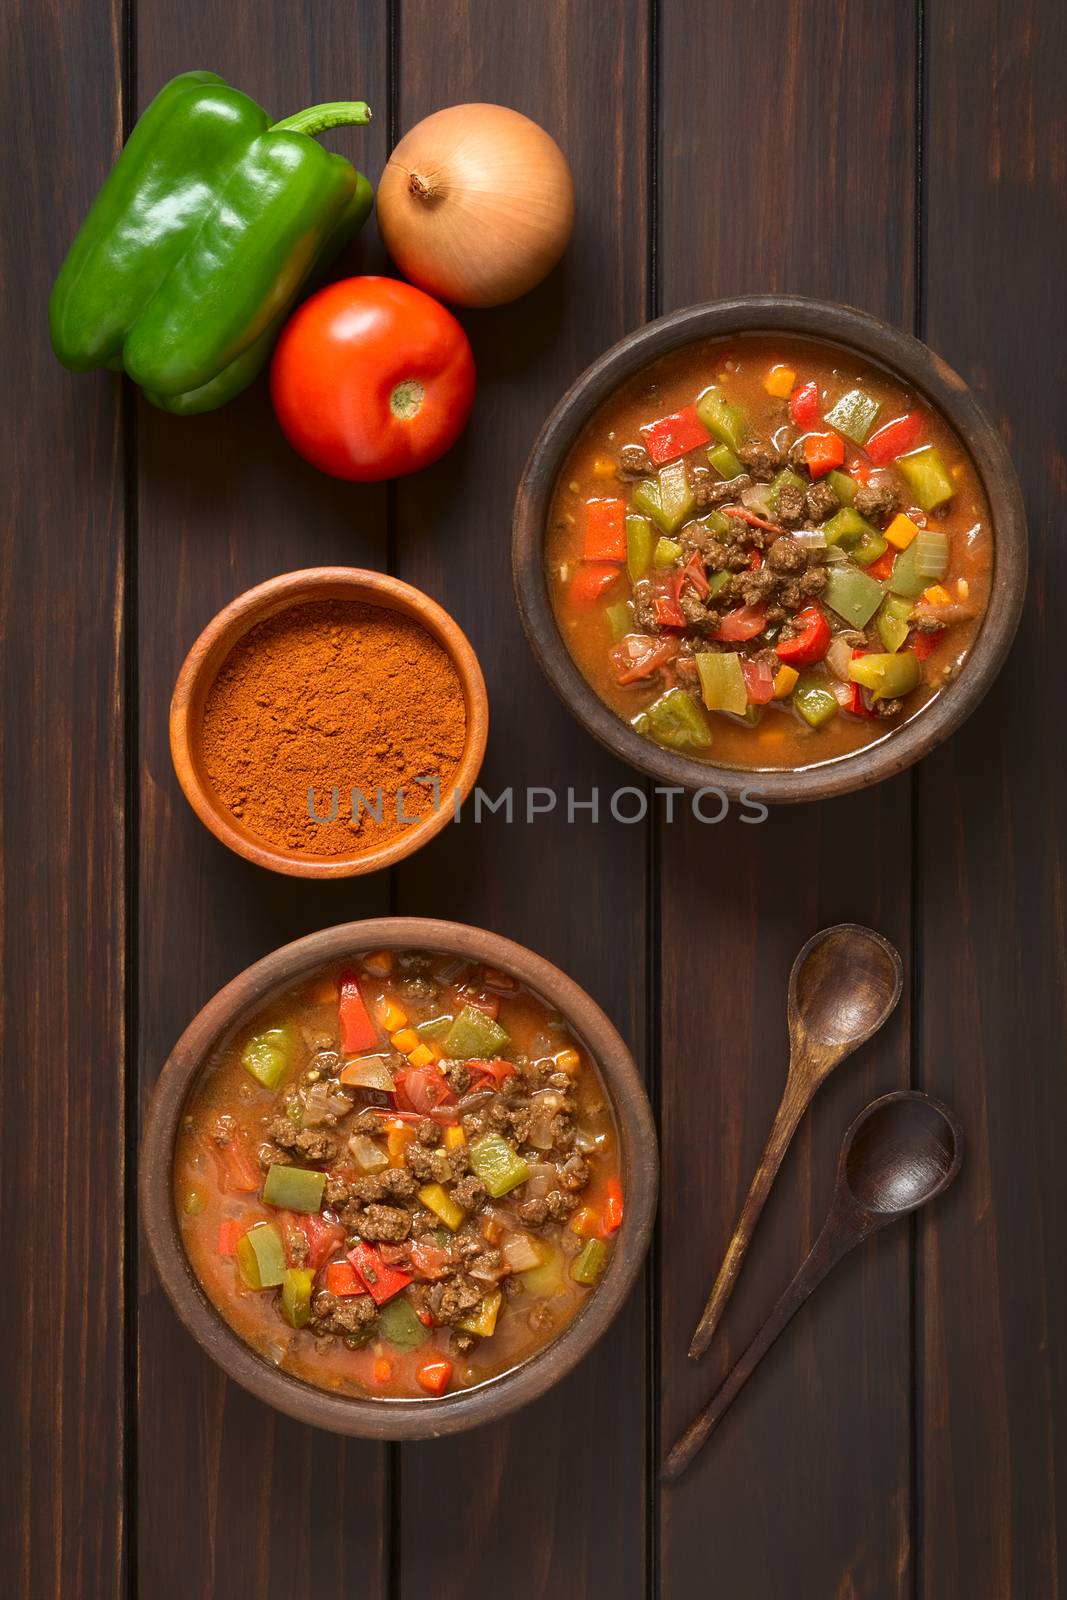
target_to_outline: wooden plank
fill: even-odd
[[[49,347],[45,319],[50,284],[122,138],[118,6],[72,0],[68,6],[5,7],[0,40],[0,87],[4,112],[4,231],[0,246],[7,373],[17,377],[18,400],[10,390],[2,439],[3,525],[0,575],[0,751],[5,771],[0,860],[5,1062],[0,1088],[0,1204],[5,1221],[5,1268],[12,1291],[0,1338],[6,1452],[0,1542],[7,1587],[24,1598],[120,1594],[125,1562],[122,1480],[125,1437],[123,1247],[124,924],[123,919],[123,489],[119,390],[106,376],[76,377],[60,368]]]
[[[1062,630],[1055,598],[1067,591],[1067,560],[1062,535],[1067,489],[1063,460],[1067,379],[1057,261],[1067,229],[1067,120],[1060,67],[1067,44],[1067,12],[1053,0],[1035,0],[1016,8],[936,2],[926,8],[927,115],[924,148],[926,237],[924,337],[973,385],[1006,437],[1022,482],[1032,536],[1030,598],[1015,649],[997,685],[967,726],[923,766],[918,792],[925,993],[920,1055],[924,1085],[953,1104],[968,1134],[968,1154],[957,1190],[921,1226],[922,1597],[964,1594],[976,1600],[1020,1600],[1061,1594],[1067,1574],[1063,1493],[1058,1483],[1056,1440],[1065,1427],[1067,1297],[1061,1267],[1067,1247],[1067,1178],[1062,1149],[1067,1113],[1063,849],[1067,815],[1057,734],[1063,719],[1054,675]]]
[[[167,703],[181,660],[201,627],[221,605],[250,585],[282,571],[327,563],[385,566],[386,493],[329,481],[296,458],[280,438],[262,382],[226,410],[195,419],[173,419],[141,403],[137,415],[140,708],[140,1072],[146,1094],[178,1034],[203,1002],[249,961],[310,930],[387,908],[385,879],[319,886],[269,875],[227,853],[201,826],[177,788],[167,748]],[[386,1450],[362,1441],[345,1442],[285,1420],[221,1379],[174,1319],[146,1258],[142,1258],[139,1321],[138,1555],[141,1590],[156,1597],[248,1593],[288,1600],[314,1592],[383,1594],[387,1581]],[[159,0],[143,0],[136,17],[139,106],[190,61],[208,64],[281,116],[313,102],[352,95],[365,97],[378,115],[368,130],[339,130],[325,140],[376,176],[384,160],[388,111],[386,8],[322,8],[300,17],[281,0],[246,0],[222,9],[202,0],[178,11]],[[338,267],[338,273],[379,258],[364,239]]]
[[[545,415],[580,369],[644,315],[646,243],[646,6],[642,3],[587,8],[556,0],[536,8],[512,0],[400,0],[400,131],[441,106],[473,99],[503,102],[532,115],[559,139],[575,168],[578,221],[564,264],[541,288],[512,307],[464,316],[479,368],[479,396],[467,436],[439,467],[398,487],[397,571],[441,600],[468,631],[485,669],[491,704],[490,750],[481,781],[490,795],[512,784],[521,819],[526,785],[572,786],[580,799],[599,785],[604,809],[615,786],[636,781],[582,734],[541,679],[520,632],[509,585],[509,532],[512,502],[522,463]],[[511,1420],[456,1439],[402,1447],[397,1547],[402,1595],[461,1596],[484,1584],[487,1571],[506,1572],[507,1591],[518,1598],[549,1593],[643,1595],[646,1591],[646,1396],[642,1298],[638,1291],[603,1343],[558,1389]],[[566,820],[562,810],[530,826],[498,817],[454,827],[399,872],[398,905],[403,911],[452,916],[506,933],[559,963],[601,1002],[642,1058],[645,1026],[645,829]],[[426,1507],[432,1507],[433,1538],[425,1537]]]
[[[908,953],[910,910],[910,779],[825,805],[775,811],[762,826],[732,818],[715,829],[684,819],[661,828],[663,1193],[660,1210],[662,1445],[669,1444],[728,1369],[796,1269],[828,1204],[840,1137],[849,1119],[875,1094],[908,1082],[906,1006],[884,1034],[822,1091],[779,1180],[718,1341],[698,1368],[685,1351],[767,1133],[785,1079],[785,986],[793,955],[812,931],[841,919],[870,923]],[[913,292],[916,42],[914,15],[867,1],[834,7],[789,0],[774,8],[773,34],[763,12],[734,0],[702,10],[664,0],[661,25],[659,258],[663,310],[734,293],[782,290],[845,300],[909,327]],[[908,1235],[902,1229],[875,1242],[820,1291],[769,1358],[686,1478],[661,1496],[660,1579],[664,1594],[714,1582],[730,1600],[764,1600],[770,1595],[885,1600],[910,1593],[909,1389],[911,1373]]]

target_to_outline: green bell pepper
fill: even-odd
[[[241,1278],[250,1289],[259,1290],[277,1286],[283,1283],[286,1270],[285,1254],[278,1229],[272,1224],[261,1224],[253,1227],[237,1240],[236,1257]]]
[[[773,514],[777,509],[778,497],[781,489],[787,487],[796,488],[803,492],[806,486],[803,480],[791,469],[787,467],[780,470],[771,481],[768,498],[769,507]]]
[[[700,526],[705,527],[718,538],[736,534],[736,528],[734,520],[726,516],[721,511],[713,510],[705,516],[696,519]]]
[[[897,698],[906,695],[918,685],[921,675],[920,662],[912,650],[883,654],[873,653],[856,657],[849,665],[849,678],[869,690],[876,701]]]
[[[630,630],[633,623],[629,604],[621,600],[606,607],[604,613],[614,642],[619,642]]]
[[[732,450],[725,444],[720,444],[709,449],[707,453],[709,463],[719,474],[722,479],[729,480],[741,475],[743,470],[742,465]]]
[[[682,554],[682,547],[680,543],[664,536],[659,538],[653,552],[653,565],[658,568],[666,568],[674,564]]]
[[[712,733],[704,713],[685,689],[677,687],[668,690],[634,719],[632,725],[639,732],[667,748],[681,750],[691,748],[704,749],[712,744]]]
[[[938,450],[931,444],[908,455],[899,457],[895,464],[906,480],[918,504],[927,512],[934,509],[953,497],[955,490],[955,485]]]
[[[855,628],[864,628],[881,604],[884,592],[882,585],[861,570],[846,563],[831,569],[821,599]]]
[[[826,424],[859,446],[864,445],[881,410],[881,403],[862,389],[848,390],[825,415]]]
[[[263,1201],[276,1208],[317,1215],[321,1208],[327,1175],[321,1171],[282,1164],[273,1164],[269,1167],[263,1190]]]
[[[653,540],[651,520],[647,517],[638,515],[628,515],[625,520],[627,555],[627,569],[630,578],[634,583],[647,574],[652,559]]]
[[[911,599],[888,594],[878,613],[877,625],[880,638],[887,652],[894,653],[903,645],[910,631]]]
[[[446,1014],[415,1024],[415,1030],[421,1041],[432,1040],[439,1043],[447,1036],[455,1018],[450,1014]]]
[[[889,582],[890,589],[893,593],[914,599],[926,588],[943,577],[947,569],[949,557],[948,537],[939,530],[924,529],[920,531],[904,551],[898,555]]]
[[[744,716],[748,706],[748,697],[739,654],[733,653],[722,653],[703,651],[695,657],[704,704],[708,710],[729,712]]]
[[[748,422],[743,408],[726,400],[717,386],[711,386],[700,395],[695,404],[697,415],[712,435],[736,454],[749,433]]]
[[[825,678],[809,673],[802,673],[792,692],[792,702],[802,717],[812,728],[819,728],[834,717],[839,709],[836,697],[827,685]]]
[[[851,503],[858,491],[860,486],[858,482],[848,474],[838,469],[833,469],[827,475],[825,480],[833,489],[839,501],[844,505]]]
[[[669,535],[675,532],[691,514],[695,507],[695,494],[690,484],[684,459],[662,467],[655,480],[644,480],[637,486],[633,496],[634,504],[651,518],[663,533]]]
[[[870,565],[879,559],[888,549],[888,542],[876,529],[872,528],[864,533],[849,550],[850,559],[863,566]]]
[[[242,1067],[263,1087],[272,1091],[277,1089],[289,1066],[291,1052],[295,1041],[292,1027],[288,1024],[281,1027],[270,1029],[254,1036],[246,1043],[241,1055]]]
[[[295,1329],[303,1328],[310,1319],[312,1289],[315,1277],[314,1268],[290,1268],[285,1271],[282,1282],[281,1309],[285,1321]]]
[[[529,1178],[528,1164],[500,1134],[492,1133],[480,1138],[470,1146],[469,1159],[471,1169],[484,1185],[490,1196],[500,1198]]]
[[[440,1044],[445,1056],[454,1060],[483,1059],[488,1060],[496,1056],[508,1041],[509,1036],[499,1024],[483,1010],[472,1005],[466,1005],[452,1023]]]
[[[275,124],[258,104],[211,72],[182,73],[163,87],[138,122],[66,256],[52,292],[48,316],[53,347],[62,364],[79,372],[103,366],[127,372],[157,407],[184,414],[212,410],[245,389],[265,363],[288,311],[311,272],[337,253],[367,218],[374,198],[370,184],[345,158],[324,151],[311,137],[338,125],[368,122],[371,113],[361,101],[319,105]]]
[[[603,1240],[591,1236],[587,1241],[571,1266],[571,1277],[577,1283],[584,1286],[593,1286],[599,1279],[607,1262],[608,1248]]]
[[[824,524],[823,531],[828,547],[839,544],[846,548],[867,536],[874,534],[878,531],[857,512],[849,506],[845,506],[832,515]]]
[[[403,1295],[399,1295],[381,1307],[378,1316],[378,1333],[397,1349],[409,1351],[419,1347],[430,1337],[430,1330],[422,1323],[411,1304]]]

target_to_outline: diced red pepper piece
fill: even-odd
[[[792,622],[802,625],[803,631],[791,638],[776,645],[775,653],[783,663],[797,669],[810,667],[824,658],[831,644],[831,631],[826,617],[818,607],[811,606],[796,614]]]
[[[515,1075],[517,1069],[512,1063],[500,1058],[496,1058],[490,1061],[484,1060],[470,1060],[466,1064],[471,1072],[483,1074],[493,1081],[498,1087],[509,1077]]]
[[[613,562],[624,563],[627,555],[625,531],[625,503],[620,499],[594,499],[586,502],[586,517],[582,557],[584,561],[598,563]]]
[[[570,582],[569,593],[574,600],[584,603],[591,603],[600,599],[608,588],[618,579],[621,569],[618,565],[601,563],[583,562],[577,568]]]
[[[416,1369],[416,1377],[421,1387],[431,1394],[439,1395],[445,1392],[453,1370],[453,1363],[445,1358],[425,1358]]]
[[[347,1253],[347,1258],[376,1304],[381,1305],[397,1294],[413,1280],[409,1274],[385,1263],[379,1252],[367,1243],[361,1241]]]
[[[342,975],[340,981],[339,1015],[342,1051],[347,1054],[354,1054],[372,1049],[378,1042],[378,1035],[362,997],[358,978],[355,973],[349,972]]]
[[[662,594],[654,597],[653,604],[653,609],[656,620],[661,626],[672,627],[682,627],[686,626],[686,620],[676,597],[671,594]]]
[[[789,408],[792,419],[800,427],[808,428],[818,420],[819,414],[820,395],[818,385],[813,381],[809,381],[793,389],[789,402]]]
[[[640,429],[649,456],[655,465],[661,465],[676,459],[694,449],[707,444],[711,437],[710,433],[698,416],[694,406],[690,405],[678,412],[662,418]]]
[[[885,581],[891,577],[896,555],[895,550],[889,549],[874,562],[866,566],[865,570],[868,575],[879,581]]]
[[[219,1225],[217,1243],[217,1252],[220,1257],[234,1257],[237,1242],[243,1232],[243,1225],[235,1219],[223,1219]]]
[[[325,1286],[330,1293],[339,1298],[355,1296],[366,1292],[363,1281],[348,1260],[341,1262],[332,1262],[325,1268]]]
[[[912,651],[919,661],[927,659],[933,652],[936,646],[937,637],[935,633],[924,632],[915,630],[909,635],[906,644],[906,648]]]
[[[600,1230],[601,1236],[607,1236],[617,1231],[623,1219],[624,1207],[621,1180],[613,1177],[607,1181],[605,1202],[603,1210]]]
[[[260,1189],[264,1175],[247,1149],[240,1134],[236,1134],[220,1145],[214,1140],[210,1140],[210,1148],[217,1163],[220,1189],[224,1192],[235,1193],[253,1193]]]
[[[752,606],[743,606],[736,608],[725,614],[718,630],[714,637],[721,641],[732,642],[742,642],[751,638],[762,632],[766,625],[766,607],[762,604]]]
[[[336,1222],[330,1222],[320,1215],[314,1214],[303,1214],[298,1220],[307,1241],[308,1251],[304,1265],[316,1271],[337,1246],[341,1243],[345,1236],[345,1231],[342,1225]]]
[[[710,591],[710,586],[706,577],[703,560],[699,551],[695,550],[682,570],[683,583],[688,580],[697,591],[701,598],[706,598]]]
[[[894,419],[876,431],[868,440],[865,447],[870,460],[879,465],[886,465],[901,455],[915,448],[921,440],[925,426],[925,416],[921,410],[914,410],[901,417]]]
[[[819,478],[829,471],[842,465],[845,458],[845,446],[840,436],[833,432],[823,434],[809,434],[804,440],[804,456],[810,473],[813,478]]]
[[[862,686],[858,683],[851,682],[841,687],[847,691],[842,703],[847,711],[856,716],[873,717],[877,714],[872,710],[865,699]],[[853,660],[863,656],[868,653],[862,649],[855,649],[851,652]]]
[[[680,647],[676,638],[657,639],[648,635],[634,635],[615,648],[611,656],[619,670],[617,680],[620,685],[627,685],[642,680],[675,658]]]
[[[475,991],[463,990],[462,995],[462,1004],[470,1004],[495,1019],[499,1016],[500,1004],[500,997],[483,991]]]
[[[763,563],[763,559],[759,551],[753,550],[749,556],[749,569],[754,571],[759,569]]]
[[[766,704],[774,697],[774,673],[768,664],[749,657],[741,657],[741,668],[748,699],[752,704]]]

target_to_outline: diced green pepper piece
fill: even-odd
[[[878,632],[886,651],[895,653],[904,644],[910,630],[909,620],[913,602],[909,599],[889,594],[881,606],[877,619]]]
[[[806,487],[803,480],[792,469],[785,467],[779,471],[771,481],[768,498],[769,507],[773,513],[777,507],[780,490],[786,487],[796,488],[803,492]]]
[[[285,1271],[282,1283],[281,1304],[282,1316],[295,1330],[304,1327],[310,1318],[311,1302],[311,1293],[315,1275],[314,1269],[290,1268]]]
[[[711,386],[700,395],[695,405],[698,417],[715,437],[737,454],[749,431],[747,418],[743,408],[726,400],[718,386]]]
[[[923,510],[930,511],[952,498],[955,492],[955,484],[938,450],[933,445],[928,445],[912,453],[898,458],[895,464],[906,480],[918,504]]]
[[[682,547],[680,543],[666,537],[660,537],[657,542],[653,554],[653,565],[658,568],[665,568],[674,564],[682,554]]]
[[[825,481],[833,488],[840,502],[844,505],[851,503],[858,491],[860,486],[858,482],[849,475],[839,469],[833,469],[828,473]]]
[[[827,685],[825,678],[809,673],[802,673],[792,692],[792,702],[802,717],[812,728],[820,728],[837,714],[838,704],[836,697]]]
[[[730,712],[736,715],[744,715],[748,705],[748,697],[739,654],[734,653],[704,652],[695,656],[704,704],[708,710]]]
[[[883,585],[849,563],[831,568],[821,599],[855,628],[865,627],[880,605],[884,594]]]
[[[845,506],[832,515],[823,526],[823,532],[828,547],[839,544],[846,548],[865,536],[874,534],[877,530],[851,507]]]
[[[294,1032],[291,1026],[285,1025],[256,1035],[246,1043],[241,1055],[242,1066],[263,1087],[269,1090],[276,1090],[288,1068],[295,1040]]]
[[[634,582],[645,576],[651,563],[653,544],[652,524],[649,517],[631,514],[627,516],[625,522],[627,554],[627,568],[630,579]]]
[[[185,1199],[183,1209],[188,1215],[198,1215],[204,1211],[206,1204],[205,1198],[199,1191],[192,1189],[188,1193]]]
[[[537,1246],[544,1254],[541,1264],[520,1274],[524,1288],[533,1295],[548,1299],[563,1292],[565,1262],[562,1252],[558,1246],[548,1244],[544,1241],[538,1239]]]
[[[466,1005],[455,1019],[441,1043],[445,1056],[452,1060],[491,1059],[507,1044],[509,1036],[501,1026],[485,1012],[472,1005]]]
[[[734,531],[731,518],[726,517],[724,513],[718,510],[713,510],[707,515],[697,519],[701,526],[705,526],[717,537],[721,537]]]
[[[708,578],[709,592],[709,597],[718,594],[726,585],[729,582],[731,575],[728,571],[724,570],[713,574]]]
[[[926,587],[943,576],[948,564],[948,539],[941,531],[921,530],[907,547],[897,557],[888,586],[893,593],[914,599],[918,597]]]
[[[743,470],[741,462],[727,444],[720,444],[708,449],[707,453],[709,463],[719,474],[722,479],[727,480],[735,478],[741,474]]]
[[[325,1172],[288,1165],[273,1164],[269,1167],[263,1190],[263,1199],[266,1204],[282,1209],[313,1214],[317,1213],[321,1208],[326,1179]]]
[[[250,1289],[259,1290],[282,1285],[286,1268],[285,1254],[278,1229],[272,1224],[261,1224],[253,1227],[237,1240],[236,1257],[241,1278]]]
[[[655,480],[643,480],[634,491],[633,500],[640,511],[646,513],[664,534],[672,534],[687,518],[695,507],[695,495],[690,485],[684,459],[663,467]]]
[[[494,1334],[503,1299],[502,1291],[496,1290],[485,1295],[477,1308],[455,1324],[459,1330],[482,1338],[488,1338]]]
[[[843,395],[825,416],[827,424],[859,446],[864,445],[881,410],[881,402],[857,387]]]
[[[592,1286],[598,1281],[605,1267],[608,1255],[608,1245],[601,1239],[590,1237],[571,1265],[571,1277],[577,1283],[586,1286]]]
[[[500,1198],[529,1178],[529,1169],[526,1162],[500,1134],[493,1133],[484,1136],[470,1145],[469,1159],[471,1168],[493,1198]]]
[[[849,550],[850,559],[863,566],[867,566],[878,560],[888,549],[887,541],[876,529],[872,528],[862,536]]]
[[[439,1042],[446,1037],[455,1019],[450,1013],[415,1024],[415,1030],[421,1040],[431,1040]]]
[[[669,749],[706,748],[712,744],[712,733],[704,713],[685,688],[677,687],[668,690],[643,713],[644,726],[640,731],[645,732],[657,742]]]
[[[850,679],[868,689],[876,701],[897,698],[906,695],[918,685],[921,675],[920,662],[912,650],[884,654],[872,653],[854,658],[849,666]]]
[[[381,1337],[400,1350],[408,1351],[420,1347],[430,1336],[430,1331],[420,1320],[410,1302],[402,1294],[393,1298],[380,1308],[378,1315],[378,1331]]]
[[[623,638],[630,630],[632,621],[630,608],[627,602],[620,601],[605,607],[605,615],[613,640],[617,642]]]

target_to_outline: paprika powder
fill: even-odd
[[[298,604],[250,629],[224,661],[206,699],[200,740],[205,773],[222,804],[243,827],[273,846],[329,857],[351,854],[385,845],[438,805],[451,807],[453,782],[466,739],[466,707],[460,677],[446,650],[419,622],[401,613],[355,601],[332,599]]]

